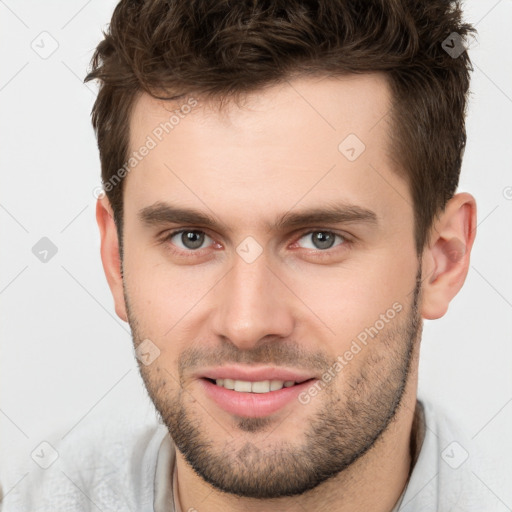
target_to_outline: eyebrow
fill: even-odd
[[[336,224],[359,223],[378,226],[377,214],[373,211],[353,204],[336,204],[313,208],[295,212],[290,211],[280,216],[273,222],[266,225],[269,230],[280,231],[316,224]],[[138,214],[140,221],[149,226],[156,226],[173,223],[180,224],[198,225],[212,229],[224,228],[227,232],[231,231],[226,225],[207,213],[192,209],[173,205],[159,201],[152,205],[144,208]]]

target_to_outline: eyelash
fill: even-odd
[[[331,257],[336,250],[336,247],[342,247],[342,250],[347,249],[355,242],[348,235],[329,230],[321,229],[316,229],[312,229],[300,233],[294,244],[307,235],[320,232],[334,235],[343,239],[343,242],[333,247],[324,250],[318,249],[304,249],[310,254],[314,253],[316,258]],[[163,235],[161,242],[165,243],[169,242],[176,235],[186,232],[193,232],[191,231],[202,233],[214,240],[208,233],[201,229],[191,228],[183,228]],[[179,255],[200,254],[203,249],[189,250],[185,251],[171,247],[171,251],[176,254]],[[174,243],[169,245],[174,246]]]

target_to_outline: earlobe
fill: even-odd
[[[473,196],[467,193],[458,193],[447,204],[439,219],[434,223],[429,242],[423,254],[423,277],[421,314],[423,318],[432,320],[444,316],[451,301],[463,286],[469,267],[470,254],[476,233],[476,202]]]
[[[127,322],[126,305],[125,305],[123,289],[123,280],[121,272],[121,262],[120,258],[118,234],[111,207],[107,197],[103,196],[97,200],[96,211],[96,218],[100,232],[101,242],[101,256],[104,272],[114,300],[116,314],[123,320]]]

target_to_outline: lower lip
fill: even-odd
[[[261,417],[266,416],[278,411],[287,404],[298,399],[298,395],[312,385],[317,379],[311,379],[302,383],[289,387],[284,387],[280,390],[264,393],[240,392],[224,388],[201,377],[200,381],[207,395],[219,406],[227,412],[236,415],[246,417]]]

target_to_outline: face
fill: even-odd
[[[131,150],[152,146],[125,179],[123,244],[124,306],[136,347],[149,356],[139,367],[150,395],[182,455],[202,478],[223,491],[249,497],[266,498],[301,494],[350,466],[372,447],[392,421],[411,373],[411,355],[420,338],[421,324],[419,311],[421,273],[414,245],[413,210],[408,185],[395,172],[388,141],[390,97],[386,82],[380,75],[297,80],[250,95],[244,105],[231,104],[220,113],[212,102],[185,108],[172,128],[161,129],[183,102],[170,105],[143,94],[136,103],[131,122]]]

